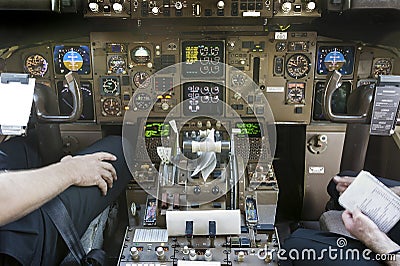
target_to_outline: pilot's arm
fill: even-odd
[[[380,230],[374,222],[365,215],[357,208],[353,213],[347,210],[342,213],[342,219],[347,230],[354,236],[363,243],[374,252],[377,254],[387,254],[391,252],[399,250],[400,246],[389,238],[385,233]],[[396,261],[385,261],[389,265],[400,265],[400,258],[399,254],[396,254]]]
[[[45,167],[32,170],[25,170],[0,173],[0,226],[16,220],[26,215],[44,204],[65,190],[72,185],[81,186],[98,186],[104,196],[107,192],[107,189],[112,187],[113,181],[117,178],[115,168],[108,161],[115,161],[116,157],[110,153],[102,152],[79,156],[66,156],[59,162]]]

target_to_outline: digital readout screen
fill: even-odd
[[[145,126],[145,136],[146,138],[159,137],[164,137],[169,136],[170,132],[170,125],[168,124],[157,122],[147,122]]]
[[[224,88],[222,85],[210,82],[188,82],[183,84],[183,100],[184,98],[183,106],[184,110],[183,111],[184,115],[188,116],[209,115],[222,115],[223,113]]]
[[[184,41],[182,44],[182,60],[183,64],[182,69],[182,73],[183,77],[192,78],[208,77],[215,78],[220,78],[224,77],[224,41]]]
[[[255,122],[242,122],[240,123],[236,123],[236,127],[240,129],[242,131],[236,136],[241,137],[245,137],[247,136],[251,138],[260,138],[262,135],[262,131],[259,123]]]

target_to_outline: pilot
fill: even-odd
[[[281,261],[281,265],[352,265],[355,263],[358,265],[380,265],[384,262],[388,265],[400,265],[400,222],[386,234],[380,230],[375,223],[358,209],[354,211],[344,210],[342,214],[342,220],[345,227],[350,234],[356,239],[333,233],[302,228],[297,230],[288,238],[284,242],[283,249],[287,255]],[[327,205],[327,209],[343,210],[338,201],[339,196],[345,191],[355,178],[356,174],[354,172],[346,171],[341,174],[333,178],[328,185],[328,192],[331,197]],[[308,253],[312,249],[316,252],[317,258],[313,260],[304,260],[304,258],[293,256],[287,256],[291,250],[297,250],[301,255],[306,249]],[[383,183],[394,191],[398,195],[400,195],[400,182],[381,178],[377,178]],[[354,257],[346,255],[346,250],[357,250],[360,257]],[[338,251],[334,254],[330,256],[327,251],[323,256],[323,249],[329,251],[329,247],[332,251]],[[344,246],[339,246],[339,239],[345,239]],[[340,258],[339,247],[345,249]],[[394,254],[396,260],[386,254]],[[366,249],[370,249],[373,253],[368,253]],[[381,258],[379,261],[374,258]],[[390,259],[385,261],[385,257]],[[376,257],[375,254],[380,254]]]
[[[109,136],[95,143],[75,156],[66,156],[59,162],[43,167],[38,167],[40,163],[38,159],[37,150],[26,138],[17,137],[0,144],[0,169],[5,171],[0,176],[0,265],[59,265],[69,251],[61,236],[43,207],[45,203],[57,197],[61,200],[70,216],[79,236],[83,235],[91,221],[96,217],[120,195],[124,190],[131,177],[123,156],[121,136]]]

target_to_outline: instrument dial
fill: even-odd
[[[134,74],[133,81],[134,83],[137,88],[147,88],[150,83],[149,74],[146,72],[137,72]]]
[[[135,94],[134,99],[135,106],[140,110],[145,110],[151,107],[153,103],[151,96],[149,94],[141,92],[142,93],[139,93]]]
[[[25,61],[25,68],[29,73],[31,75],[35,77],[42,77],[47,73],[48,67],[48,63],[47,61],[42,55],[38,54],[35,54],[28,56]]]
[[[108,61],[108,72],[111,73],[118,73],[116,74],[124,73],[122,74],[126,73],[126,59],[124,56],[118,55],[113,55],[115,56],[111,56]]]
[[[289,84],[288,82],[287,95],[287,103],[292,104],[304,104],[305,102],[305,83],[300,82],[290,82]]]
[[[241,74],[233,74],[232,78],[231,79],[232,86],[238,87],[236,86],[242,86],[244,85],[246,80],[244,76]]]
[[[309,58],[306,55],[302,54],[293,54],[288,60],[286,64],[286,69],[289,76],[296,79],[305,77],[309,72],[311,67],[311,63]]]
[[[151,58],[151,53],[149,49],[143,46],[138,46],[131,51],[131,57],[133,61],[137,64],[143,65],[149,62]]]
[[[115,95],[119,94],[120,89],[119,86],[119,82],[118,78],[114,77],[104,77],[106,78],[102,78],[102,94],[105,95]]]
[[[121,115],[121,104],[119,99],[115,98],[104,98],[106,99],[102,99],[103,105],[102,104],[103,114],[105,116],[117,116]]]
[[[385,58],[381,58],[376,60],[373,66],[373,75],[376,79],[379,75],[390,75],[392,70],[392,63],[391,59]]]

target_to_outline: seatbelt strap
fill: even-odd
[[[55,197],[54,199],[45,204],[42,208],[48,214],[58,231],[61,235],[72,254],[80,266],[82,260],[86,254],[79,237],[76,231],[75,227],[65,206],[59,197]]]

